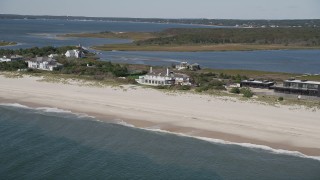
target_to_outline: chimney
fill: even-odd
[[[169,76],[169,68],[167,68],[167,76]]]
[[[150,73],[152,73],[152,67],[150,67]]]

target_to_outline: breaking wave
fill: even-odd
[[[196,139],[214,143],[218,144],[231,145],[236,145],[248,148],[257,149],[263,150],[274,154],[278,154],[289,155],[298,157],[303,158],[307,158],[316,160],[320,161],[320,156],[309,156],[297,151],[292,151],[280,149],[275,149],[268,146],[262,145],[253,144],[249,143],[239,143],[227,141],[219,139],[209,138],[206,137],[192,136],[181,133],[177,133],[159,129],[142,128],[140,129],[144,129],[150,131],[163,133],[172,134],[179,136],[191,138],[195,138]]]

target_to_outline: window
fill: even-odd
[[[298,83],[290,83],[290,86],[293,88],[298,88]]]
[[[318,89],[318,85],[314,84],[308,84],[307,88],[308,86],[308,89]]]
[[[306,89],[307,88],[307,84],[303,84],[302,87],[302,88]]]

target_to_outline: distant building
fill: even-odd
[[[50,58],[55,58],[59,56],[58,54],[51,54],[47,56]]]
[[[0,58],[0,62],[10,62],[11,60],[12,59],[5,57],[7,56],[2,56],[4,57]]]
[[[23,56],[17,55],[13,55],[10,57],[11,61],[18,61],[23,59]]]
[[[190,67],[187,67],[191,70],[196,71],[201,69],[199,64],[195,63],[188,66]]]
[[[139,77],[140,78],[135,80],[140,84],[156,86],[164,85],[162,86],[173,85],[191,85],[189,76],[188,76],[184,74],[170,72],[168,68],[166,72],[156,72],[152,70],[152,67],[150,67],[150,72],[147,74],[143,76],[139,76]]]
[[[71,58],[81,58],[85,56],[85,55],[82,51],[75,49],[73,50],[68,50],[65,54],[66,57]]]
[[[27,61],[28,65],[28,68],[35,69],[51,71],[53,71],[53,69],[57,67],[62,66],[62,64],[58,63],[57,62],[55,59],[44,57],[37,57],[33,59]]]
[[[182,62],[174,67],[177,68],[175,69],[181,70],[185,69],[194,70],[194,71],[199,70],[201,69],[199,64],[195,63],[194,64],[190,64],[187,62]]]
[[[244,80],[240,82],[240,87],[246,87],[261,88],[266,88],[268,89],[275,84],[275,82],[266,80],[262,81],[259,81],[254,79],[250,79],[248,80]]]
[[[176,69],[180,70],[187,69],[189,65],[188,62],[181,62],[180,64],[175,66]]]
[[[287,93],[292,94],[307,95],[312,96],[316,96],[320,97],[320,82],[314,81],[301,80],[289,79],[291,80],[286,80],[284,81],[282,86],[273,86],[272,88],[277,92]]]
[[[1,59],[0,57],[0,62],[8,62],[22,60],[23,58],[23,56],[17,55],[11,55],[13,56],[9,56],[11,57],[9,58],[5,56],[4,55]]]

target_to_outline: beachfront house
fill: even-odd
[[[58,63],[55,59],[46,57],[37,57],[32,59],[31,59],[27,61],[28,65],[28,68],[35,69],[51,71],[53,71],[53,69],[57,67],[62,66],[62,64]]]
[[[275,84],[276,83],[272,81],[266,80],[261,81],[253,79],[248,79],[250,80],[244,80],[240,82],[240,87],[245,87],[260,88],[271,89],[269,88]]]
[[[159,86],[178,85],[191,85],[189,76],[185,75],[185,74],[170,72],[168,68],[167,68],[166,72],[160,71],[153,71],[151,66],[150,69],[149,73],[143,76],[139,76],[139,79],[136,79],[136,80],[139,84],[155,86]]]
[[[293,94],[305,95],[312,96],[316,96],[320,97],[320,82],[316,81],[301,80],[289,79],[290,80],[285,80],[282,85],[283,86],[273,86],[274,91],[277,92]]]
[[[80,58],[85,57],[85,55],[82,51],[75,49],[73,50],[68,50],[65,54],[66,57],[69,58]]]

